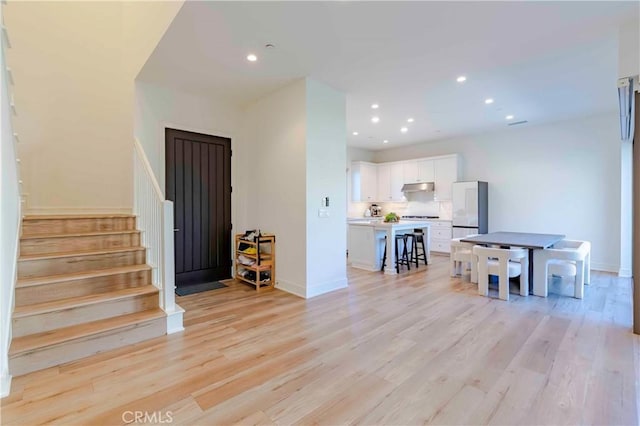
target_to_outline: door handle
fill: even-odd
[[[179,229],[177,229],[177,228],[172,231],[177,232],[181,230]]]

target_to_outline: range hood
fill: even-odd
[[[418,183],[404,184],[402,188],[402,192],[406,193],[407,192],[432,192],[435,190],[435,186],[433,182],[425,182],[423,183]]]

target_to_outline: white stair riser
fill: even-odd
[[[60,310],[22,317],[14,317],[13,322],[13,337],[19,337],[84,323],[142,311],[158,307],[158,292],[147,294],[133,297],[129,297],[105,302],[75,307],[64,310]]]
[[[35,236],[51,234],[79,233],[88,232],[101,232],[114,231],[135,230],[135,217],[115,217],[113,218],[84,218],[52,219],[30,219],[26,218],[23,220],[22,233],[23,236]]]
[[[97,235],[82,236],[26,239],[21,241],[20,250],[21,255],[51,254],[58,253],[67,253],[77,251],[83,251],[104,249],[134,247],[140,245],[140,233],[125,233],[123,234]]]
[[[22,260],[18,262],[18,278],[25,278],[40,277],[68,273],[88,271],[96,269],[104,269],[114,267],[134,265],[145,263],[145,254],[144,250],[135,250],[133,251],[110,253],[106,253],[58,258],[44,259]]]
[[[84,296],[146,285],[151,283],[151,271],[149,270],[130,272],[71,280],[26,287],[16,287],[15,300],[16,306],[22,306],[47,302],[74,297]]]
[[[92,355],[136,343],[166,334],[166,318],[162,317],[154,320],[125,326],[114,330],[78,339],[58,345],[50,346],[17,355],[9,359],[9,369],[14,377],[50,367],[73,361]]]

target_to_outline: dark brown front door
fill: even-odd
[[[165,129],[166,185],[166,198],[174,202],[175,258],[176,286],[179,287],[230,278],[231,272],[231,139],[172,129]]]

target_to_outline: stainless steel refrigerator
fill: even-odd
[[[453,227],[453,238],[465,237],[471,234],[483,234],[488,233],[488,182],[472,181],[470,182],[453,182],[452,193]]]

